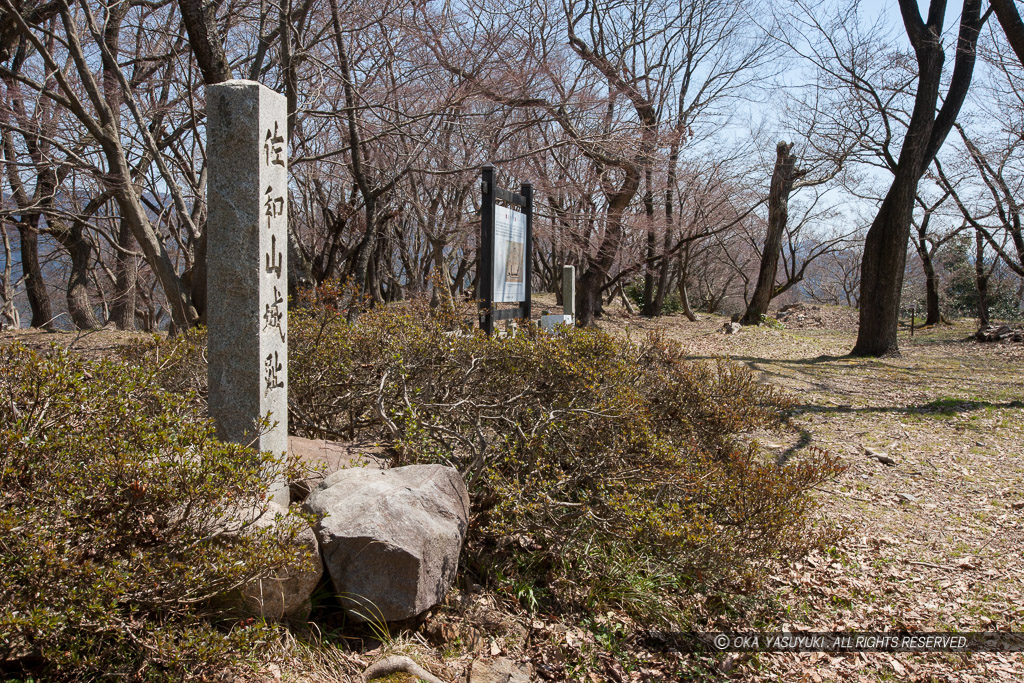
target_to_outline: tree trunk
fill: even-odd
[[[605,234],[596,256],[586,256],[587,268],[580,277],[576,304],[577,324],[582,327],[590,325],[603,309],[602,292],[618,253],[622,237],[623,225],[623,213],[635,195],[639,182],[639,173],[635,167],[626,168],[626,177],[620,190],[612,196],[607,212],[607,226]]]
[[[30,327],[53,329],[53,315],[51,302],[41,270],[38,257],[38,230],[39,214],[35,214],[27,222],[25,217],[17,223],[20,245],[20,253],[23,272],[25,276],[26,292],[31,312]]]
[[[675,234],[674,193],[677,177],[678,162],[681,144],[687,129],[683,110],[684,100],[684,93],[680,92],[679,113],[677,117],[676,134],[673,138],[670,146],[664,199],[665,203],[665,217],[666,221],[663,246],[663,258],[659,274],[656,296],[654,306],[659,315],[662,312],[670,283],[670,275],[672,264],[671,260],[668,256]],[[680,282],[680,295],[683,311],[690,321],[696,320],[685,297],[686,286],[685,282]]]
[[[136,330],[135,320],[137,269],[136,257],[130,252],[134,246],[134,240],[130,229],[126,223],[121,222],[118,238],[118,246],[123,250],[116,253],[114,269],[115,273],[115,283],[113,301],[110,312],[110,320],[121,330]]]
[[[64,245],[68,250],[71,260],[71,269],[68,280],[66,296],[68,312],[74,325],[81,330],[101,329],[102,323],[96,318],[88,292],[88,278],[93,246],[83,233],[83,226],[77,222],[65,235]]]
[[[688,294],[688,287],[687,283],[690,255],[690,243],[687,243],[683,250],[680,257],[679,278],[678,288],[682,307],[682,312],[690,322],[696,322],[697,318],[691,307]]]
[[[179,0],[178,4],[186,30],[191,48],[203,77],[204,83],[208,85],[230,80],[232,76],[223,48],[222,40],[217,29],[216,10],[218,3],[199,0]]]
[[[925,325],[935,325],[941,321],[941,314],[939,306],[939,283],[934,267],[933,254],[940,242],[929,247],[929,242],[927,235],[933,212],[942,202],[931,207],[925,206],[925,212],[920,222],[917,226],[917,235],[913,242],[922,264],[922,268],[926,278],[926,318]]]
[[[867,234],[862,265],[858,339],[852,355],[874,356],[899,355],[897,336],[899,310],[912,212],[920,175],[910,172],[903,172],[898,174]]]
[[[601,308],[601,294],[604,277],[594,268],[588,268],[579,278],[578,282],[576,308],[577,321],[580,326],[586,326],[592,323],[596,313]]]
[[[644,273],[644,286],[642,298],[641,314],[648,317],[653,317],[660,314],[660,309],[655,302],[656,282],[654,264],[656,257],[656,248],[657,242],[654,223],[654,197],[652,184],[653,180],[652,168],[648,165],[645,171],[645,179],[646,187],[643,199],[645,211],[646,231],[646,263]]]
[[[986,268],[984,259],[985,245],[985,241],[982,235],[979,231],[975,231],[976,255],[975,263],[976,283],[978,295],[977,308],[979,326],[984,326],[990,324],[989,309],[989,299],[988,294],[989,272]]]
[[[121,220],[126,223],[140,246],[147,262],[163,289],[175,328],[184,331],[199,320],[183,282],[170,258],[165,246],[151,223],[144,207],[136,194],[135,188],[128,182],[131,175],[120,141],[113,134],[101,143],[111,171],[108,175],[108,188],[112,191],[120,212]]]
[[[29,197],[20,177],[17,164],[12,163],[18,156],[10,131],[4,129],[0,134],[3,146],[3,154],[10,162],[6,168],[11,193],[20,213],[19,219],[15,222],[19,235],[19,251],[31,313],[30,327],[53,329],[53,318],[52,307],[38,259],[38,237],[42,212],[36,208],[39,204],[52,202],[56,185],[56,174],[51,167],[41,167],[37,160],[42,158],[35,140],[31,135],[23,135],[31,158],[36,168],[36,185],[33,198]],[[11,81],[7,81],[8,90],[12,89]]]
[[[961,108],[971,81],[975,59],[975,50],[981,25],[980,0],[964,0],[957,45],[956,60],[947,94],[940,110],[936,113],[945,55],[941,42],[945,6],[942,0],[933,0],[926,25],[922,20],[915,0],[899,0],[905,26],[917,59],[919,75],[914,107],[894,173],[894,180],[867,234],[862,263],[859,326],[857,341],[851,353],[860,356],[899,355],[897,329],[902,286],[913,209],[918,182],[947,136]]]
[[[763,315],[767,313],[769,304],[775,293],[775,282],[783,235],[788,221],[788,202],[797,173],[795,156],[792,152],[792,145],[781,140],[777,145],[777,156],[772,176],[768,201],[768,224],[757,284],[746,311],[741,321],[743,325],[759,324]]]
[[[926,316],[925,325],[933,325],[938,324],[941,320],[940,302],[939,297],[938,280],[931,255],[926,248],[919,251],[926,278]]]
[[[991,5],[1006,36],[1019,61],[1024,65],[1024,24],[1016,8],[1014,0],[991,0]]]
[[[0,331],[8,327],[14,329],[20,329],[20,315],[14,300],[13,249],[5,224],[0,220],[0,241],[3,245],[4,266],[0,281]]]

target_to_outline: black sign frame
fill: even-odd
[[[495,320],[520,319],[531,320],[532,311],[532,252],[533,190],[531,182],[522,183],[519,194],[498,187],[494,182],[495,170],[494,165],[488,164],[482,168],[481,234],[478,255],[478,288],[477,297],[480,301],[479,325],[489,335],[493,334]],[[525,299],[514,308],[494,310],[494,282],[493,267],[495,243],[494,237],[495,206],[497,201],[520,208],[526,216],[526,242],[524,246],[525,276]]]

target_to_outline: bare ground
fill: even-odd
[[[628,334],[657,330],[678,341],[695,357],[729,357],[763,373],[764,380],[785,387],[798,398],[792,433],[762,435],[762,444],[777,449],[781,457],[797,457],[813,446],[839,454],[849,468],[841,478],[818,492],[823,517],[841,522],[848,532],[830,555],[815,554],[772,577],[769,589],[776,605],[757,617],[766,630],[1024,631],[1024,345],[974,342],[972,321],[900,334],[901,358],[866,359],[844,356],[854,344],[856,325],[834,325],[843,329],[788,329],[746,328],[734,335],[722,334],[723,317],[704,316],[695,324],[677,316],[655,321],[612,315],[602,323],[606,328]],[[1024,653],[958,655],[874,654],[764,654],[732,660],[731,677],[747,680],[1024,680]],[[870,456],[868,448],[895,461],[889,466]]]

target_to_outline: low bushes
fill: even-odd
[[[70,680],[103,678],[178,679],[187,673],[202,676],[240,662],[265,641],[269,630],[261,624],[213,623],[231,615],[211,605],[247,582],[295,560],[298,549],[287,542],[299,529],[291,522],[226,538],[222,531],[234,512],[262,507],[263,494],[279,463],[250,449],[217,442],[191,391],[174,394],[159,387],[155,362],[146,367],[109,362],[88,362],[56,349],[44,356],[14,346],[0,352],[0,673]]]
[[[574,610],[614,605],[647,620],[671,610],[672,594],[696,585],[727,588],[751,581],[774,559],[804,551],[813,538],[808,489],[840,472],[835,459],[819,451],[781,465],[735,437],[749,429],[781,425],[790,401],[779,392],[759,383],[748,369],[725,362],[693,363],[667,341],[654,336],[635,343],[590,330],[573,330],[551,336],[529,329],[512,338],[490,339],[419,303],[373,309],[350,322],[323,299],[291,316],[290,380],[292,424],[312,436],[343,438],[358,434],[389,441],[397,463],[450,462],[465,474],[474,505],[467,559],[471,568],[534,607]]]

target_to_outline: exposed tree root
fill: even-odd
[[[428,672],[407,656],[391,656],[377,662],[368,667],[363,674],[363,681],[368,682],[375,679],[382,678],[397,672],[404,672],[409,674],[429,683],[443,683],[445,682]]]

